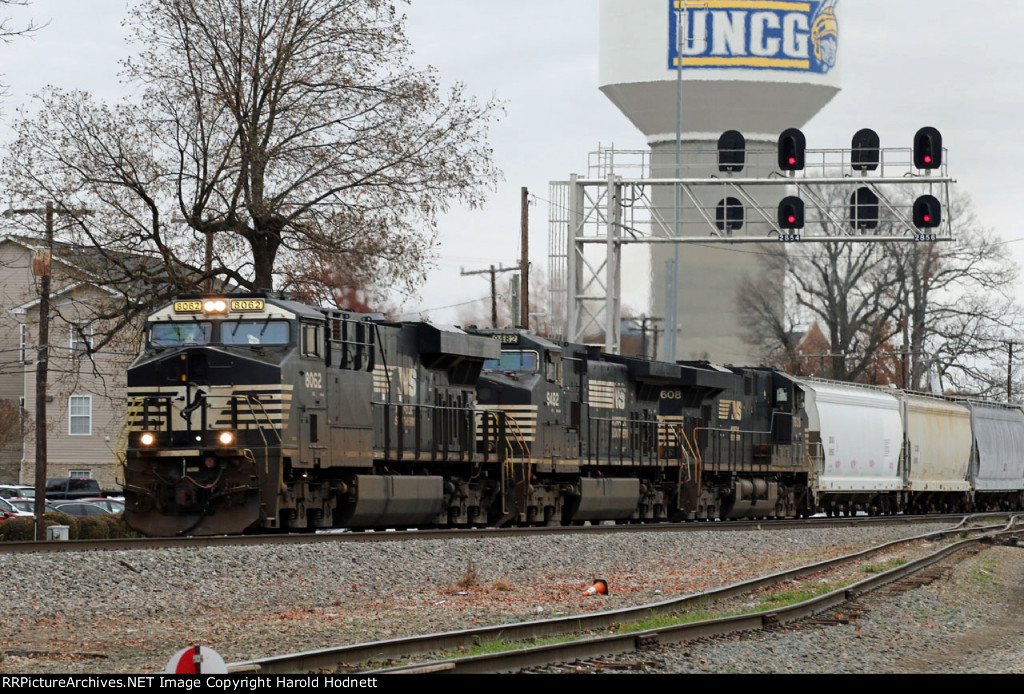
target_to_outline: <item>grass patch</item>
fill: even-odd
[[[862,572],[869,574],[879,574],[904,565],[908,562],[903,559],[892,559],[881,563],[868,565],[862,568]]]
[[[799,590],[790,590],[778,591],[762,597],[760,604],[753,612],[764,611],[794,605],[834,591],[852,584],[852,580],[840,581],[820,584],[816,586]]]
[[[996,582],[995,575],[992,563],[986,560],[981,560],[979,564],[971,569],[969,573],[969,579],[973,582],[983,586],[988,586],[992,585]]]
[[[492,654],[532,647],[551,645],[579,640],[584,637],[576,634],[567,634],[560,636],[554,636],[541,639],[534,639],[526,641],[509,641],[498,636],[491,639],[479,640],[474,646],[460,650],[456,655],[463,657]]]
[[[622,633],[634,633],[716,619],[741,614],[740,612],[727,613],[715,612],[705,609],[697,609],[680,614],[676,613],[660,615],[654,614],[642,620],[622,624],[615,627],[615,631]]]

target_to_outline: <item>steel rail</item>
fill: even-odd
[[[851,554],[725,586],[716,590],[692,594],[667,601],[603,612],[515,624],[509,624],[329,648],[252,660],[229,664],[229,671],[277,674],[332,671],[369,662],[386,662],[428,653],[454,652],[491,640],[515,641],[606,629],[612,625],[644,619],[656,614],[668,614],[703,602],[724,599],[861,559],[913,541],[966,532],[966,517],[956,525],[948,529],[893,541]],[[536,647],[505,654],[455,659],[441,663],[420,664],[388,669],[387,672],[424,671],[497,672],[494,665],[483,665],[504,657],[510,660],[500,668],[519,669],[516,653],[559,653],[557,660],[573,659],[576,649],[593,648],[588,642],[632,644],[628,650],[635,649],[639,633],[614,637],[609,641],[590,639],[551,646]],[[759,628],[764,623],[765,613],[728,619],[732,629]],[[971,529],[976,532],[992,531],[1005,525]],[[758,627],[740,627],[741,624],[756,624]],[[688,624],[690,629],[708,628]],[[777,610],[768,614],[777,615],[785,611]],[[821,603],[827,596],[815,599]],[[639,640],[652,638],[649,634]],[[854,585],[844,590],[855,590]]]
[[[1007,517],[1009,513],[986,513],[982,514],[956,514],[924,516],[873,516],[753,521],[726,521],[670,523],[644,523],[617,525],[421,530],[370,531],[329,533],[145,538],[133,538],[31,542],[0,542],[0,555],[8,554],[151,550],[156,549],[305,544],[426,540],[442,540],[466,538],[482,539],[539,535],[560,535],[584,533],[599,533],[676,532],[773,530],[795,528],[851,527],[860,525],[889,524],[896,522],[934,523],[953,519]]]
[[[1013,534],[1015,531],[1003,531],[975,538],[962,540],[914,561],[821,596],[781,609],[672,626],[627,634],[600,636],[562,644],[557,644],[422,664],[402,666],[364,673],[369,675],[446,673],[459,674],[492,674],[512,672],[531,667],[631,652],[653,645],[680,642],[741,632],[773,628],[805,619],[839,607],[875,590],[915,574],[957,553],[988,541],[1001,534]]]

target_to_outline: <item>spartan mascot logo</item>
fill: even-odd
[[[838,58],[839,28],[836,12],[837,0],[669,0],[669,69],[739,69],[772,70],[826,74],[836,67]]]
[[[838,23],[835,13],[835,5],[838,0],[830,0],[821,7],[813,22],[811,36],[815,56],[822,66],[822,72],[829,72],[836,65],[838,49]]]

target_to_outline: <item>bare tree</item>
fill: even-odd
[[[765,254],[762,277],[749,279],[740,286],[736,297],[748,327],[747,340],[760,346],[767,363],[779,364],[796,356],[797,326],[818,323],[828,342],[828,353],[813,355],[830,366],[825,376],[838,380],[857,380],[869,373],[875,352],[893,336],[892,319],[899,307],[895,297],[898,281],[887,268],[886,255],[878,244],[841,242],[842,232],[832,220],[821,221],[823,231],[837,237],[837,242],[807,244],[791,248],[789,253],[778,251]],[[836,210],[846,204],[839,189],[818,190],[816,196]],[[780,307],[776,299],[777,290],[769,291],[765,281],[786,287],[786,307]]]
[[[55,202],[65,209],[87,209],[92,214],[73,217],[70,239],[96,248],[99,256],[91,270],[104,269],[105,286],[124,296],[109,316],[128,317],[212,277],[249,289],[272,288],[283,267],[309,261],[310,255],[343,257],[382,284],[417,285],[434,244],[436,216],[454,202],[477,205],[498,178],[486,135],[501,106],[493,100],[481,104],[458,85],[444,92],[434,70],[412,67],[404,20],[392,0],[144,0],[133,9],[129,25],[140,54],[125,62],[125,75],[140,97],[136,101],[114,106],[98,103],[88,94],[49,89],[39,97],[40,112],[20,119],[4,172],[10,194],[17,199]]]
[[[393,314],[397,309],[392,304],[385,289],[379,286],[370,272],[371,268],[350,256],[330,256],[315,252],[307,254],[297,263],[284,268],[282,272],[281,288],[298,299],[311,304],[367,313]]]
[[[1010,257],[1006,245],[990,231],[980,227],[969,200],[955,202],[949,213],[953,221],[956,239],[953,243],[934,243],[897,246],[890,250],[901,282],[902,344],[908,388],[925,390],[928,372],[936,373],[956,391],[996,397],[1004,392],[1005,375],[993,370],[993,361],[1004,348],[1004,343],[1020,333],[1024,318],[1012,294],[1020,271]]]
[[[750,328],[747,340],[760,346],[768,364],[789,365],[797,358],[798,327],[818,323],[829,342],[827,355],[830,366],[825,375],[834,379],[894,383],[910,389],[926,390],[929,373],[939,376],[955,391],[990,396],[1004,391],[1005,373],[992,366],[1008,340],[1020,332],[1021,312],[1011,295],[1018,273],[1003,244],[990,232],[979,228],[968,201],[961,200],[948,210],[956,239],[953,243],[886,244],[837,242],[791,248],[790,254],[777,253],[765,257],[765,274],[786,270],[786,309],[771,306],[763,280],[748,281],[737,294],[740,308]],[[881,220],[879,234],[895,233],[895,220]],[[906,195],[908,207],[915,194]]]
[[[0,15],[0,42],[9,43],[17,37],[26,36],[36,31],[39,27],[36,23],[31,20],[24,22],[16,22],[13,17]],[[26,7],[30,5],[29,0],[0,0],[0,11],[7,12],[12,8],[21,7]],[[0,95],[6,94],[6,85],[0,84]]]

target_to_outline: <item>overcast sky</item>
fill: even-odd
[[[459,272],[518,261],[520,189],[525,186],[531,191],[531,258],[536,265],[547,266],[548,183],[586,172],[587,155],[601,144],[626,149],[644,149],[646,141],[597,89],[597,0],[519,0],[510,3],[481,0],[415,0],[407,10],[415,63],[434,65],[445,82],[460,81],[482,99],[494,94],[507,103],[507,116],[492,129],[494,152],[506,179],[482,211],[455,210],[441,220],[441,242],[435,269],[418,297],[401,298],[404,311],[424,311],[437,321],[455,321],[457,309],[441,308],[489,297],[489,287],[484,277],[460,277]],[[910,147],[915,130],[926,124],[941,130],[958,192],[972,197],[980,220],[1008,241],[1024,240],[1024,231],[1016,213],[1024,151],[1021,117],[1024,112],[1024,57],[1016,30],[1024,24],[1024,1],[984,0],[968,4],[946,0],[841,0],[841,62],[843,91],[805,128],[809,149],[847,147],[854,131],[869,126],[880,134],[883,147]],[[35,0],[26,15],[49,24],[34,37],[0,46],[0,69],[11,89],[4,105],[4,120],[45,85],[90,90],[111,101],[124,95],[117,79],[118,61],[128,55],[122,25],[126,0]],[[1019,261],[1024,261],[1024,241],[1009,244]],[[0,122],[0,137],[9,134]]]

